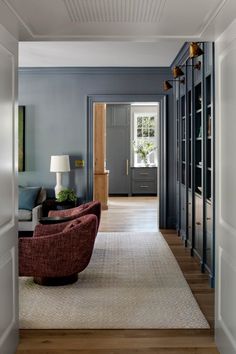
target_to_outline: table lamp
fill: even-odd
[[[50,171],[51,172],[56,172],[56,177],[55,196],[57,199],[59,192],[65,189],[62,185],[62,172],[69,172],[70,170],[70,168],[69,155],[53,155],[55,156],[51,156]]]

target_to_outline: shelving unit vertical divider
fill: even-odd
[[[184,243],[186,248],[188,245],[188,238],[189,226],[188,228],[189,222],[188,217],[189,209],[188,211],[189,195],[189,148],[188,144],[190,143],[189,138],[189,115],[188,94],[188,68],[187,63],[188,65],[188,60],[186,60],[185,65],[185,118],[185,148],[185,162],[186,160],[185,169],[185,199],[186,199],[185,203],[186,207],[185,211],[186,223],[186,233]]]
[[[178,113],[177,111],[178,116],[178,120],[179,124],[178,125],[179,143],[178,159],[179,163],[178,165],[179,171],[179,182],[178,187],[179,201],[178,205],[179,221],[179,225],[178,236],[180,236],[181,224],[181,152],[182,154],[181,147],[181,126],[180,122],[181,116],[181,102],[180,87],[180,83],[179,80],[176,86],[177,88],[178,106]]]
[[[203,159],[203,166],[206,166],[205,167],[202,172],[202,176],[203,196],[202,194],[203,200],[203,241],[202,248],[203,246],[202,255],[202,262],[201,267],[203,273],[205,270],[205,266],[207,257],[206,252],[207,247],[206,222],[206,210],[207,190],[206,192],[207,184],[207,131],[206,127],[207,125],[207,105],[206,88],[205,65],[205,55],[203,55],[202,58],[202,92],[203,104],[202,108],[203,110],[203,114],[202,118],[203,118],[202,124],[203,140],[203,155],[202,153]],[[206,52],[206,47],[204,42],[203,45],[203,51]]]
[[[192,155],[191,159],[192,163],[191,176],[192,196],[192,226],[193,224],[192,231],[192,241],[191,248],[190,253],[191,251],[191,256],[194,256],[195,236],[195,226],[194,228],[195,222],[195,187],[196,183],[195,178],[195,138],[195,118],[196,120],[195,113],[196,109],[195,108],[195,95],[194,76],[194,72],[192,69],[191,73],[192,77],[192,118],[191,130],[192,142],[191,140],[192,148],[192,152],[191,150]],[[191,65],[194,65],[194,60],[192,57],[191,61]]]

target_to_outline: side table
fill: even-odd
[[[73,220],[73,218],[68,216],[69,217],[62,217],[57,216],[53,217],[42,217],[39,219],[39,223],[44,225],[48,225],[51,224],[67,222],[68,221]]]
[[[42,213],[43,217],[47,217],[50,210],[60,210],[73,208],[79,205],[78,204],[78,203],[68,201],[62,202],[60,202],[55,199],[47,199],[43,202],[42,207]]]

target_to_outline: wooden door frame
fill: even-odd
[[[145,95],[133,94],[113,94],[111,95],[91,95],[87,96],[87,193],[86,200],[92,200],[93,196],[93,177],[94,173],[93,168],[93,128],[93,109],[94,103],[121,103],[144,102],[158,102],[159,104],[160,115],[159,120],[159,130],[160,134],[159,139],[158,168],[158,176],[159,212],[159,228],[166,228],[167,222],[167,95],[161,94],[151,94]]]

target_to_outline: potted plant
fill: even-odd
[[[59,192],[57,197],[57,201],[62,202],[74,202],[76,206],[77,198],[77,196],[74,190],[72,189],[66,188],[68,189],[65,189]]]
[[[155,150],[156,149],[155,144],[147,141],[145,141],[141,143],[136,144],[135,140],[134,142],[133,140],[133,146],[135,153],[137,153],[138,154],[140,158],[143,162],[146,167],[149,165],[148,160],[148,156],[151,152]]]

